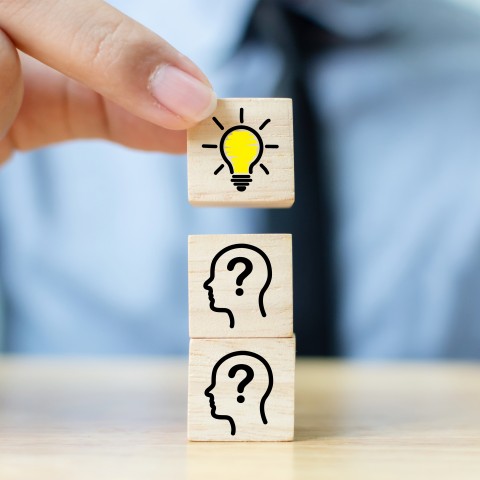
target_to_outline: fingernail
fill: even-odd
[[[212,89],[194,77],[175,67],[170,65],[165,65],[158,68],[150,78],[149,88],[152,95],[160,104],[181,117],[189,120],[198,121],[202,120],[207,117],[215,110],[216,106],[217,98]]]

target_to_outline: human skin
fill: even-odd
[[[157,35],[101,0],[0,0],[0,164],[9,158],[15,150],[30,150],[53,143],[80,138],[102,138],[134,148],[179,153],[184,152],[186,147],[185,130],[212,113],[216,105],[216,97],[207,78],[194,63]]]

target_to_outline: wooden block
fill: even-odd
[[[294,403],[295,337],[290,338],[246,339],[191,339],[190,345],[188,412],[188,439],[194,441],[289,441],[293,439],[294,429]]]
[[[188,184],[189,200],[192,205],[205,206],[234,206],[280,208],[290,207],[294,201],[294,175],[292,107],[291,99],[281,98],[237,98],[233,99],[220,99],[214,114],[188,131],[187,151],[188,155]]]
[[[293,333],[292,264],[292,252],[291,235],[287,234],[263,235],[202,235],[189,237],[189,310],[190,338],[261,337],[290,337]]]

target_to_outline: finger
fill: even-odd
[[[0,0],[0,27],[6,31],[18,48],[68,76],[77,80],[136,115],[164,127],[174,129],[185,129],[206,117],[215,109],[216,97],[203,73],[189,60],[160,37],[101,0],[14,0]]]
[[[21,103],[22,95],[22,85],[20,61],[16,49],[5,33],[0,30],[0,140],[4,137],[16,116]]]
[[[186,148],[185,131],[168,130],[141,119],[114,103],[106,100],[100,95],[88,88],[29,57],[22,55],[22,68],[24,73],[25,89],[23,104],[6,139],[11,147],[20,150],[29,150],[50,144],[73,139],[88,138],[102,138],[122,144],[132,148],[179,153],[183,153]],[[3,146],[0,141],[0,151]]]

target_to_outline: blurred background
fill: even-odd
[[[187,205],[186,157],[134,151],[101,141],[79,141],[16,155],[0,172],[0,342],[3,353],[74,355],[141,354],[184,355],[188,350],[187,279],[187,234],[288,231],[294,234],[295,322],[299,354],[372,358],[480,358],[480,0],[346,0],[292,1],[214,0],[190,1],[116,0],[111,3],[156,32],[194,60],[209,77],[219,97],[258,97],[285,96],[294,98],[297,202],[291,211],[196,208]]]

